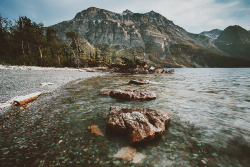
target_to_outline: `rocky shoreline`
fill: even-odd
[[[40,92],[44,94],[51,92],[66,84],[75,80],[79,80],[86,79],[99,76],[107,75],[108,73],[104,71],[100,68],[84,68],[80,69],[72,68],[62,68],[46,67],[24,66],[10,66],[0,65],[0,88],[1,92],[0,101],[0,109],[5,107],[8,102],[15,97],[20,96],[25,96],[31,94],[35,92]],[[89,71],[92,69],[94,71]]]
[[[74,80],[81,79],[86,79],[92,77],[104,75],[110,72],[106,67],[87,68],[83,69],[59,68],[28,67],[26,66],[6,66],[0,65],[0,72],[4,74],[1,75],[5,81],[2,85],[8,86],[10,84],[6,78],[13,77],[5,73],[10,71],[10,75],[14,75],[22,82],[12,82],[16,84],[15,89],[11,89],[12,92],[5,92],[10,94],[15,91],[21,93],[4,103],[0,103],[0,113],[2,114],[5,112],[2,109],[10,107],[16,105],[22,106],[27,104],[31,101],[36,100],[39,96],[47,93],[54,90],[63,85]],[[127,131],[127,127],[122,127],[126,132],[129,132],[128,135],[132,143],[138,143],[147,139],[153,139],[157,135],[162,133],[165,129],[165,124],[169,121],[170,117],[161,113],[161,112],[153,109],[145,108],[141,108],[129,109],[118,107],[119,106],[113,107],[111,106],[109,118],[107,125],[107,131],[117,131],[115,127],[121,124],[118,120],[125,121],[126,126],[133,127],[128,130]],[[103,92],[101,89],[101,94],[106,94],[113,98],[116,98],[124,100],[152,100],[156,98],[156,94],[152,92],[142,89],[137,89],[133,90],[129,89],[123,90],[118,89]],[[138,85],[147,84],[151,81],[143,80],[130,80],[127,85],[132,84]],[[89,128],[94,133],[98,132],[98,127],[94,126]],[[161,72],[154,70],[153,73],[169,73],[162,68]],[[29,92],[35,90],[33,93],[27,94],[25,96],[25,92]],[[25,85],[19,84],[23,82],[27,84]],[[41,73],[44,73],[41,78]],[[2,102],[3,101],[3,97],[1,97]],[[54,84],[56,80],[58,82]],[[115,118],[119,118],[116,121]]]

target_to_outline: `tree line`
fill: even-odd
[[[51,27],[46,27],[41,23],[34,22],[25,16],[21,17],[13,23],[0,15],[0,64],[23,65],[65,67],[77,67],[98,66],[109,65],[113,63],[120,63],[124,62],[123,57],[131,58],[131,60],[135,60],[136,58],[142,56],[145,60],[144,50],[141,48],[128,48],[116,45],[112,46],[105,44],[94,44],[94,48],[85,40],[80,37],[78,33],[71,31],[65,33],[67,40],[59,39],[57,30]]]
[[[89,44],[84,40],[80,40],[79,35],[75,32],[67,32],[65,33],[68,39],[69,40],[63,40],[58,37],[56,29],[49,27],[44,27],[42,23],[37,23],[32,21],[25,16],[23,17],[19,17],[19,19],[13,23],[7,19],[0,16],[0,63],[3,64],[24,65],[45,66],[64,67],[66,66],[70,67],[89,66],[87,65],[94,66],[102,63],[99,58],[101,52],[97,49],[91,48]]]

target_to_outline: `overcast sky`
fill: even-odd
[[[77,13],[90,7],[96,7],[109,10],[114,12],[121,13],[125,10],[128,9],[135,13],[145,13],[154,10],[188,31],[194,33],[199,33],[203,31],[218,28],[223,30],[230,25],[239,25],[248,30],[250,30],[250,0],[0,0],[0,14],[5,18],[17,20],[19,16],[27,16],[33,21],[40,23],[41,21],[46,26],[55,24],[59,22],[72,19]]]

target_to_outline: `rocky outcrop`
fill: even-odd
[[[146,90],[142,89],[134,89],[136,90],[126,89],[123,90],[119,89],[115,89],[117,90],[113,90],[109,92],[109,96],[115,98],[127,100],[149,100],[156,99],[156,94],[154,92],[150,92]]]
[[[165,131],[165,127],[166,123],[170,120],[170,117],[163,113],[159,111],[148,108],[126,108],[115,106],[111,106],[109,114],[109,118],[106,125],[106,128],[108,132],[118,133],[125,134],[128,138],[131,143],[136,143],[152,139],[156,136],[161,134]]]

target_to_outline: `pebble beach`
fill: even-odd
[[[0,92],[1,90],[0,99],[0,103],[4,103],[14,97],[18,96],[22,96],[36,92],[48,93],[52,92],[61,86],[66,84],[72,81],[85,79],[98,76],[105,75],[104,73],[96,72],[87,72],[87,69],[63,68],[46,67],[24,66],[10,66],[0,65]]]

